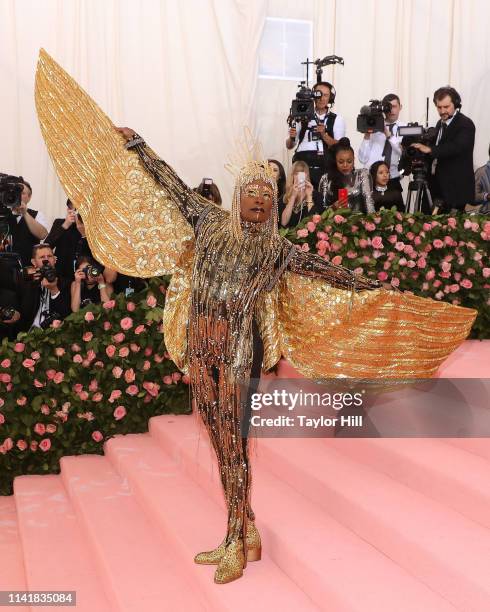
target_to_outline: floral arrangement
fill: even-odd
[[[479,313],[472,330],[472,338],[490,338],[490,262],[489,257],[490,235],[490,220],[484,216],[471,215],[446,216],[427,216],[420,213],[402,214],[394,209],[368,215],[353,213],[348,209],[329,211],[305,219],[294,229],[280,232],[303,250],[315,253],[334,264],[340,265],[418,295],[477,309]]]
[[[61,321],[55,321],[50,329],[20,334],[15,343],[4,340],[0,347],[0,494],[11,494],[13,477],[21,474],[40,474],[59,471],[59,459],[64,455],[87,453],[102,453],[103,443],[116,434],[147,431],[148,418],[159,413],[190,413],[188,378],[177,370],[165,349],[161,326],[167,279],[151,279],[147,291],[128,297],[120,295],[102,305],[91,305]]]

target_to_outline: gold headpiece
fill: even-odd
[[[240,201],[242,189],[246,186],[258,180],[264,181],[270,185],[273,191],[273,201],[271,215],[267,223],[270,231],[271,243],[279,239],[278,228],[278,217],[277,184],[272,169],[264,155],[261,144],[252,134],[248,128],[244,128],[244,136],[241,140],[237,140],[235,153],[229,157],[229,161],[224,167],[235,176],[235,183],[231,214],[231,229],[236,239],[241,240],[243,236],[240,211]]]

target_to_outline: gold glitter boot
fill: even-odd
[[[261,540],[260,535],[254,523],[249,521],[247,528],[246,542],[247,544],[247,562],[252,561],[259,561],[261,558]],[[224,555],[226,548],[226,537],[221,544],[214,550],[202,552],[196,555],[194,559],[195,563],[202,564],[218,564]]]
[[[235,540],[226,546],[225,552],[217,567],[214,577],[214,582],[220,584],[228,583],[239,578],[243,575],[243,569],[246,564],[243,548],[243,542],[240,538],[239,540]]]

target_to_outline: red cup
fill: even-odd
[[[342,189],[338,189],[338,200],[341,202],[347,202],[348,196],[348,190],[344,188],[340,188]]]

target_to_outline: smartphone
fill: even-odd
[[[346,202],[348,198],[348,190],[344,188],[340,188],[342,189],[338,189],[338,200],[342,202],[343,201],[345,201]]]
[[[303,171],[301,171],[297,173],[297,182],[298,188],[303,189],[305,188],[306,178],[306,173]]]
[[[211,194],[211,186],[213,183],[213,179],[209,178],[203,178],[202,183],[203,184],[202,193],[203,197],[208,198]]]

